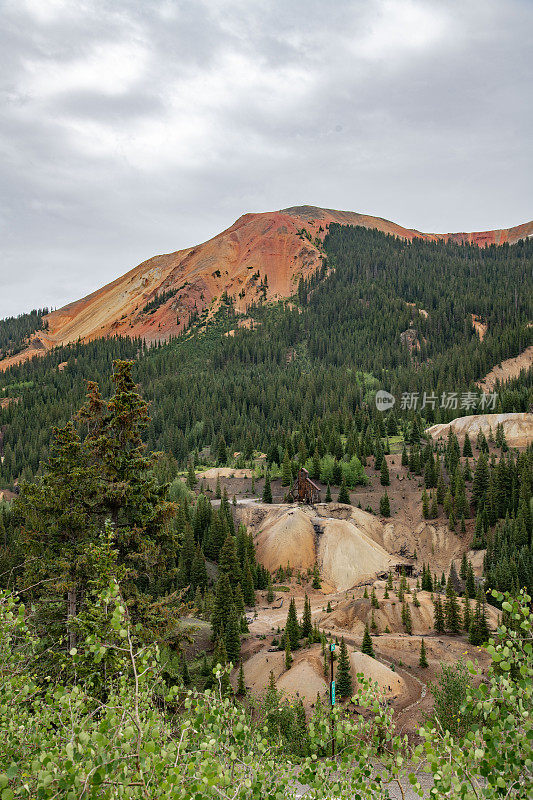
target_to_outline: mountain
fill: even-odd
[[[278,211],[243,215],[229,228],[205,243],[169,254],[155,256],[99,290],[44,317],[45,327],[35,332],[17,353],[0,361],[0,369],[44,353],[57,345],[115,335],[138,336],[150,341],[165,340],[181,331],[195,311],[210,313],[217,308],[224,293],[235,298],[235,309],[243,311],[252,303],[261,299],[273,301],[293,295],[301,278],[311,276],[322,262],[321,244],[330,223],[371,228],[409,240],[416,238],[432,241],[440,240],[475,243],[481,246],[514,242],[533,235],[533,221],[508,229],[469,233],[432,234],[405,228],[382,218],[309,206],[297,206]]]

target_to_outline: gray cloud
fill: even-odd
[[[514,225],[531,218],[531,72],[530,39],[533,5],[525,0],[343,0],[330,4],[308,1],[190,0],[6,0],[1,4],[0,59],[0,317],[45,304],[57,306],[93,290],[155,253],[172,251],[205,240],[233,222],[242,213],[306,203],[376,214],[425,231],[473,230]]]

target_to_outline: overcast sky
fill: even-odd
[[[426,231],[480,230],[514,225],[533,218],[531,123],[533,1],[527,0],[181,0],[0,0],[0,317],[40,306],[59,306],[101,286],[148,257],[202,242],[230,225],[241,213],[309,204],[373,214]]]

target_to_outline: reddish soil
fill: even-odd
[[[312,274],[322,262],[321,242],[331,222],[374,228],[406,239],[421,238],[433,241],[438,239],[475,242],[481,245],[510,243],[533,233],[533,222],[508,229],[475,233],[429,234],[406,228],[378,217],[307,206],[300,206],[273,212],[243,215],[230,228],[203,244],[173,253],[155,256],[101,289],[48,315],[48,329],[33,335],[26,350],[0,362],[0,369],[44,353],[56,345],[114,335],[139,336],[149,341],[165,340],[183,330],[194,307],[210,316],[217,307],[224,292],[235,298],[235,307],[243,312],[252,301],[262,297],[269,302],[294,295],[300,277]],[[170,290],[173,295],[153,311],[143,311],[144,306],[160,294]]]

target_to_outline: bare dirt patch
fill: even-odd
[[[495,387],[497,382],[504,382],[519,376],[522,370],[529,370],[533,365],[533,344],[516,357],[504,360],[500,364],[495,366],[477,385],[486,392],[492,391]]]

